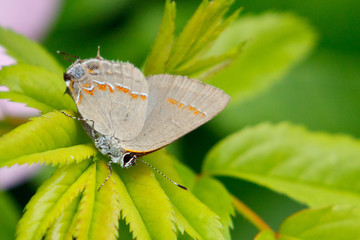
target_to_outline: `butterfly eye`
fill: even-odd
[[[64,81],[72,80],[71,79],[71,75],[67,73],[64,73]]]
[[[123,159],[124,165],[128,164],[133,158],[133,157],[131,153],[126,153],[125,155],[124,153]]]

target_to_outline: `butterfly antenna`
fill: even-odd
[[[96,58],[100,60],[104,60],[103,59],[100,55],[100,44],[98,47],[97,53],[97,57]]]
[[[159,170],[157,169],[153,166],[147,162],[146,162],[141,159],[137,159],[137,161],[139,161],[143,163],[149,167],[153,169],[159,173],[159,174],[172,183],[181,188],[185,190],[189,190],[186,187],[179,184],[175,182],[169,178]]]
[[[69,58],[71,58],[80,59],[80,57],[69,54],[61,51],[57,51],[58,54],[63,56],[64,59],[70,62],[74,62],[75,61]]]
[[[104,181],[98,189],[97,191],[101,191],[100,190],[109,179],[111,177],[112,173],[112,167],[111,166],[112,162],[111,161],[108,163],[108,167],[110,172],[106,179]]]

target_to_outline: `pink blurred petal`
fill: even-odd
[[[60,0],[0,0],[1,4],[0,11],[0,25],[3,27],[9,28],[21,34],[33,39],[41,39],[45,34],[51,25],[54,21],[57,14],[59,8]]]
[[[36,109],[28,107],[24,104],[23,103],[11,102],[9,100],[5,99],[0,99],[0,120],[4,119],[5,117],[12,116],[10,117],[28,118],[34,116],[38,116],[40,113],[40,111]]]
[[[25,117],[34,116],[39,115],[40,111],[29,107],[26,107],[25,104],[21,103],[10,102],[9,100],[5,99],[0,99],[0,120],[5,118],[6,116]],[[0,45],[0,71],[2,66],[6,66],[11,65],[16,63],[16,60],[6,54],[6,50],[2,47]],[[0,92],[8,91],[10,90],[6,87],[0,85]]]
[[[18,185],[25,181],[39,171],[39,169],[40,169],[38,164],[30,166],[30,167],[26,164],[20,166],[16,165],[9,168],[7,167],[0,168],[0,189],[8,189]]]
[[[59,8],[60,0],[0,0],[0,26],[11,29],[21,34],[33,39],[40,39],[44,36],[51,25],[54,21]],[[23,182],[38,171],[38,166],[36,165],[29,167],[26,164],[21,166],[14,166],[10,168],[4,167],[0,169],[0,187],[4,189],[13,187]],[[0,119],[6,116],[15,116],[26,117],[38,115],[39,111],[25,106],[24,104],[18,103],[13,103],[6,100],[0,100]],[[17,62],[5,53],[4,49],[0,47],[0,67],[14,64]],[[8,89],[0,86],[0,91],[8,91]]]
[[[6,54],[6,49],[4,49],[1,45],[0,48],[0,70],[2,66],[6,66],[11,65],[16,63],[16,60],[14,59],[10,56]]]

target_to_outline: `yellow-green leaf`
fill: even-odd
[[[58,74],[62,73],[63,69],[57,62],[43,47],[36,43],[20,35],[15,33],[11,30],[0,27],[0,45],[6,48],[8,54],[14,58],[20,63],[24,63],[38,66]]]
[[[313,133],[301,127],[285,124],[273,125],[269,124],[261,124],[236,133],[223,140],[212,149],[206,158],[202,173],[213,175],[233,176],[257,183],[289,196],[294,199],[312,206],[320,206],[332,204],[351,204],[360,206],[360,185],[358,181],[360,173],[360,141],[347,136],[322,133]]]
[[[247,41],[243,52],[231,65],[208,80],[208,82],[220,88],[229,94],[232,98],[232,103],[243,100],[258,93],[280,79],[292,66],[307,56],[312,49],[316,40],[316,34],[310,25],[300,17],[287,13],[283,14],[275,13],[266,13],[258,16],[248,15],[238,19],[220,35],[207,55],[210,56],[216,56],[228,51],[243,42]]]
[[[280,227],[277,239],[282,240],[302,239],[303,240],[315,240],[324,239],[328,240],[351,239],[360,239],[360,209],[357,207],[347,205],[349,206],[331,206],[318,209],[312,209],[304,210],[293,215],[283,222]]]
[[[0,152],[3,152],[0,156],[0,163],[2,164],[16,158],[25,157],[21,160],[28,163],[32,160],[37,162],[38,160],[29,156],[28,160],[26,160],[26,155],[41,153],[51,150],[68,147],[78,144],[84,143],[89,141],[89,139],[86,135],[79,122],[59,112],[51,112],[39,117],[34,118],[28,122],[16,128],[10,132],[4,135],[0,139]],[[89,154],[89,148],[85,146],[86,151],[84,155]],[[56,162],[55,155],[51,161]],[[58,155],[59,159],[62,157]],[[63,159],[67,161],[65,157]]]
[[[159,32],[151,51],[145,63],[144,69],[143,71],[146,76],[154,74],[164,73],[165,64],[168,59],[173,43],[174,36],[173,36],[175,28],[175,17],[176,13],[175,2],[170,0],[166,0],[165,8]]]
[[[232,199],[229,193],[221,183],[215,179],[208,177],[202,177],[197,180],[194,188],[193,189],[194,195],[211,209],[220,217],[220,221],[223,225],[222,232],[224,239],[231,239],[229,228],[233,227],[231,216],[235,215],[234,208],[232,203]],[[221,198],[218,197],[221,196]]]
[[[0,84],[9,87],[10,92],[1,94],[0,97],[9,98],[13,101],[20,101],[28,105],[28,106],[36,108],[45,113],[54,109],[61,110],[68,110],[66,109],[76,110],[75,103],[68,94],[64,94],[66,86],[62,77],[62,74],[52,72],[41,67],[25,64],[19,64],[11,66],[5,67],[0,71]]]
[[[115,178],[118,191],[116,194],[121,201],[120,204],[122,212],[122,216],[130,226],[130,230],[133,234],[133,236],[139,239],[176,239],[173,217],[174,213],[170,202],[150,168],[140,163],[137,166],[126,169],[122,169],[116,168],[119,178]]]
[[[223,227],[219,220],[219,217],[213,211],[191,194],[191,191],[184,191],[160,175],[155,175],[176,210],[175,213],[175,218],[180,221],[177,222],[179,229],[183,229],[194,238],[201,239],[224,239],[221,231]],[[178,174],[173,166],[173,159],[163,151],[159,151],[146,157],[145,159],[159,170],[166,169],[166,172],[162,171],[172,179],[177,182],[182,183]]]
[[[79,203],[82,195],[78,195],[64,210],[61,214],[55,221],[49,229],[46,234],[46,240],[66,239],[65,238],[65,237],[69,231],[70,226],[78,208]]]
[[[62,212],[71,202],[86,186],[89,178],[94,172],[94,168],[88,165],[92,161],[83,161],[82,163],[70,165],[64,168],[59,168],[53,175],[53,176],[41,185],[36,194],[30,201],[25,208],[25,212],[18,224],[17,233],[17,239],[21,240],[32,239],[40,239],[44,236],[47,229],[55,222],[56,218],[60,216]]]
[[[0,167],[7,166],[9,167],[16,164],[20,165],[25,164],[31,165],[36,163],[49,165],[63,167],[61,166],[68,165],[74,163],[78,163],[83,160],[87,159],[90,157],[95,155],[98,151],[92,143],[87,144],[83,144],[65,148],[60,148],[43,152],[25,155],[6,161],[0,163]]]
[[[120,217],[120,206],[122,199],[115,194],[117,190],[114,178],[110,178],[101,189],[97,191],[99,186],[101,185],[109,174],[109,170],[107,166],[104,161],[98,161],[97,166],[95,190],[96,190],[93,213],[92,214],[91,225],[88,239],[117,239],[118,235],[118,225]]]

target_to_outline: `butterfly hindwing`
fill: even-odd
[[[128,151],[137,152],[149,152],[163,147],[167,145],[210,120],[222,110],[226,106],[231,98],[221,90],[217,88],[183,76],[176,76],[165,74],[161,74],[152,76],[148,78],[149,94],[149,98],[146,113],[146,117],[143,129],[134,139],[125,140],[120,142],[121,147]]]

